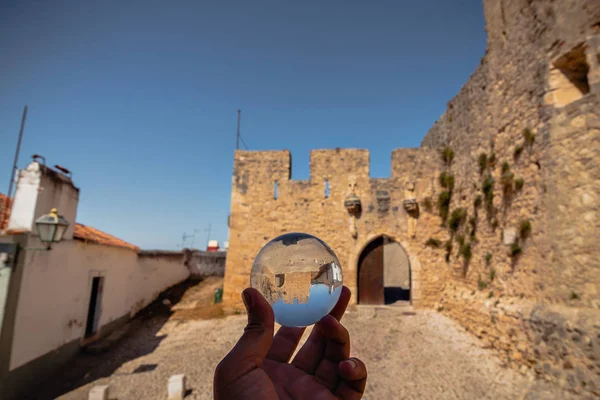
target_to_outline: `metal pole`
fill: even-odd
[[[10,200],[12,197],[12,193],[15,175],[18,165],[18,161],[20,150],[25,124],[28,108],[26,104],[22,115],[22,119],[19,133],[17,145],[12,169],[11,168],[11,173],[8,192],[7,195]]]
[[[240,149],[239,148],[240,134],[240,126],[241,114],[241,110],[238,109],[237,127],[236,146],[236,150]]]
[[[192,234],[191,236],[192,240],[191,238],[191,243],[190,248],[193,249],[194,247],[195,238],[196,234],[200,231],[196,229],[194,229]]]
[[[208,248],[208,247],[210,240],[211,229],[211,225],[210,222],[208,227],[207,244],[207,250]]]

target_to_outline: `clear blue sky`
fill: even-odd
[[[486,49],[482,0],[302,0],[178,0],[169,2],[152,0],[104,1],[66,0],[49,1],[5,0],[0,5],[0,192],[6,193],[23,105],[28,104],[29,112],[19,166],[24,168],[33,153],[43,154],[51,165],[60,164],[72,170],[75,183],[81,190],[77,221],[108,232],[145,248],[176,248],[184,232],[200,229],[195,245],[205,244],[207,224],[213,223],[213,238],[226,241],[237,109],[242,109],[242,134],[251,150],[289,148],[293,155],[293,179],[308,179],[309,149],[342,147],[367,148],[371,151],[371,176],[389,177],[391,149],[416,146],[475,69]]]

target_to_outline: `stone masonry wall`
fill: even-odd
[[[223,252],[192,251],[185,248],[184,252],[185,256],[184,263],[190,272],[191,278],[203,278],[211,276],[224,276],[227,253]]]
[[[507,363],[523,369],[531,368],[546,379],[555,380],[576,391],[600,394],[599,362],[600,334],[600,249],[596,239],[600,234],[600,89],[599,81],[600,67],[600,3],[596,1],[490,1],[484,1],[488,36],[488,51],[477,70],[423,140],[422,147],[436,149],[451,148],[456,156],[449,171],[457,180],[449,211],[464,207],[469,217],[476,217],[476,235],[472,241],[472,255],[465,278],[458,276],[446,285],[437,308],[450,315],[499,351]],[[483,183],[489,173],[494,180],[492,203],[487,213]],[[479,156],[494,154],[495,163],[480,172]],[[464,261],[454,250],[449,263],[458,268]],[[584,52],[585,68],[564,68],[567,64],[574,65]],[[478,195],[485,199],[479,209],[473,206]],[[529,232],[520,233],[525,220],[530,222]],[[504,194],[504,182],[511,182],[510,189]],[[522,180],[522,189],[515,189],[517,180]]]
[[[590,395],[600,395],[600,247],[597,243],[600,229],[600,1],[592,0],[484,0],[489,48],[475,72],[422,141],[420,149],[397,149],[392,152],[391,178],[370,179],[368,150],[349,149],[315,150],[310,155],[310,180],[292,181],[289,151],[235,152],[230,221],[230,247],[226,266],[224,300],[229,307],[241,308],[240,291],[248,285],[252,260],[267,241],[284,232],[300,231],[316,235],[329,244],[342,264],[345,285],[357,292],[357,260],[367,243],[384,234],[401,244],[410,260],[413,305],[434,308],[452,317],[498,352],[508,365]],[[342,203],[352,190],[361,199],[362,213],[353,220]],[[415,219],[403,207],[404,199],[415,199],[420,209]],[[446,221],[440,217],[444,210],[444,196],[449,196]],[[324,194],[327,181],[330,189],[329,197]]]
[[[313,234],[325,241],[335,252],[342,266],[345,284],[356,293],[357,287],[357,264],[361,252],[371,240],[385,234],[400,243],[409,256],[412,275],[412,299],[416,306],[430,307],[438,301],[444,278],[436,259],[437,254],[423,244],[428,238],[441,232],[438,217],[428,213],[420,213],[414,233],[409,234],[408,214],[403,207],[403,201],[407,195],[407,182],[415,185],[413,190],[408,192],[408,196],[420,199],[433,196],[440,190],[436,178],[438,172],[438,152],[425,149],[397,149],[392,154],[392,177],[385,179],[371,179],[369,175],[369,151],[356,149],[312,150],[310,157],[310,180],[304,181],[291,180],[291,157],[289,151],[267,151],[263,152],[239,151],[235,153],[230,222],[230,246],[227,259],[224,287],[224,302],[232,307],[241,307],[240,291],[249,285],[249,274],[254,257],[267,242],[282,233],[297,231]],[[354,221],[357,236],[353,237],[353,220],[344,206],[344,199],[352,190],[362,201],[362,213]],[[329,197],[325,196],[326,180],[330,187]],[[274,198],[275,182],[277,180],[278,196]]]

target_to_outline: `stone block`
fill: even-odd
[[[109,392],[110,386],[108,385],[97,385],[99,386],[94,386],[90,391],[88,397],[89,400],[109,400]]]
[[[186,394],[186,378],[184,374],[177,374],[179,375],[174,375],[169,378],[168,383],[168,400],[180,400],[184,398]]]
[[[504,229],[503,242],[505,245],[511,245],[515,242],[516,238],[516,230],[514,227],[512,227]]]

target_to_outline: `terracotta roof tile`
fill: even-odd
[[[10,201],[9,197],[1,193],[0,194],[0,231],[2,231],[6,229],[8,225],[8,222],[10,214]]]
[[[78,223],[76,223],[74,230],[74,238],[84,241],[105,245],[126,248],[136,251],[140,251],[139,247],[124,241],[116,237],[89,226]],[[10,199],[4,194],[0,193],[0,231],[4,231],[7,227],[10,214]],[[15,234],[20,232],[15,231],[7,232],[8,233]]]
[[[78,223],[76,223],[74,230],[74,238],[77,239],[88,242],[111,246],[126,248],[136,251],[136,252],[140,250],[139,247],[124,241],[116,237],[101,231],[95,228]]]

